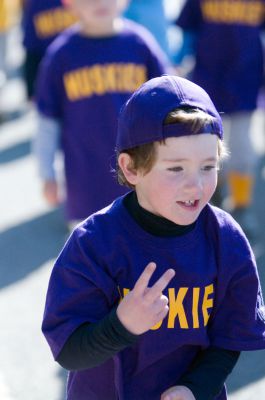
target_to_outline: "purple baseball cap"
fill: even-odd
[[[221,140],[223,137],[223,130],[221,118],[209,96],[201,87],[186,79],[175,76],[164,75],[145,82],[142,86],[135,91],[123,107],[120,113],[118,121],[118,130],[116,146],[118,151],[125,150],[140,145],[156,141],[160,141],[166,138],[183,136],[192,134],[189,127],[181,123],[165,125],[163,123],[167,114],[177,108],[186,106],[197,108],[211,115],[215,120],[200,129],[197,133],[208,133],[217,135]]]

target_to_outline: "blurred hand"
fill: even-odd
[[[157,281],[151,288],[148,288],[148,283],[156,268],[156,263],[150,262],[146,267],[137,281],[132,291],[129,292],[120,303],[117,309],[117,316],[126,329],[132,333],[138,335],[147,331],[160,321],[165,318],[168,312],[168,298],[161,293],[167,286],[170,281],[175,275],[175,271],[169,268]]]
[[[53,206],[57,206],[60,202],[58,194],[58,186],[56,182],[57,181],[51,180],[53,181],[45,181],[43,185],[43,193],[45,198],[49,205]]]
[[[161,395],[161,400],[196,400],[191,390],[184,386],[176,386],[172,387],[166,391]]]

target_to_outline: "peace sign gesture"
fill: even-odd
[[[139,335],[147,331],[160,321],[165,318],[169,310],[168,303],[168,298],[162,294],[163,291],[167,286],[176,273],[173,269],[168,269],[156,282],[153,286],[149,288],[148,284],[156,268],[156,263],[150,262],[143,271],[136,283],[132,291],[129,292],[120,303],[117,309],[117,316],[127,330],[134,334]]]

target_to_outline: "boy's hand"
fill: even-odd
[[[148,288],[148,284],[153,273],[156,267],[155,263],[151,262],[147,266],[137,281],[132,291],[129,292],[120,303],[117,309],[117,315],[122,324],[124,325],[127,330],[134,334],[139,335],[147,331],[160,321],[165,318],[168,312],[168,298],[161,293],[166,287],[175,274],[174,269],[168,269],[157,281],[151,288]]]
[[[57,206],[59,203],[60,202],[58,192],[58,187],[56,181],[52,180],[48,180],[50,181],[45,181],[43,185],[43,193],[45,198],[49,205],[53,206]]]
[[[172,387],[166,391],[161,395],[161,400],[196,400],[191,390],[184,386],[176,386]]]

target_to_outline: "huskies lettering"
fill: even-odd
[[[164,322],[166,323],[168,329],[197,329],[208,324],[209,318],[213,307],[214,285],[212,284],[202,288],[198,287],[189,288],[187,287],[182,287],[177,290],[174,288],[169,288],[167,294],[169,301],[169,312],[167,318],[163,321],[161,321],[151,328],[152,330],[156,330],[160,328]],[[123,297],[129,293],[129,289],[125,288],[123,290]]]
[[[102,65],[97,64],[90,67],[85,67],[69,72],[64,75],[64,84],[67,96],[70,101],[75,101],[95,95],[100,96],[109,93],[131,93],[136,90],[139,86],[147,80],[147,76],[146,67],[143,65],[139,65],[131,63],[113,63]]]
[[[76,18],[67,10],[62,7],[59,7],[52,10],[42,12],[38,14],[34,18],[34,24],[37,36],[41,38],[47,38],[55,35],[59,33],[71,25],[76,22]]]
[[[204,0],[201,5],[204,18],[208,21],[217,23],[234,24],[243,24],[251,26],[259,26],[262,22],[264,18],[265,7],[263,3],[259,0],[255,1],[233,0]]]

